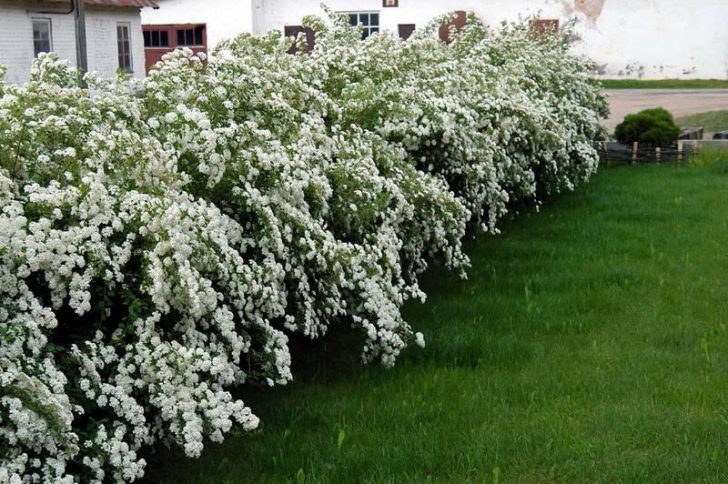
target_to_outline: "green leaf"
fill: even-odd
[[[343,445],[346,435],[345,431],[344,430],[340,430],[338,435],[337,444],[338,449],[341,449]]]

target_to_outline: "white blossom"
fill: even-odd
[[[598,119],[607,106],[601,93],[589,82],[586,62],[569,54],[561,37],[533,40],[524,24],[489,32],[473,21],[447,46],[432,39],[432,26],[405,42],[388,33],[360,40],[360,33],[334,16],[304,20],[317,31],[317,47],[309,54],[287,55],[289,41],[274,35],[256,39],[246,35],[223,43],[211,58],[184,48],[168,54],[143,82],[86,77],[90,90],[80,87],[76,71],[52,54],[41,53],[33,64],[30,83],[21,87],[0,84],[0,458],[0,482],[129,482],[144,476],[143,448],[159,441],[176,444],[192,457],[200,456],[207,438],[219,443],[233,427],[255,430],[259,418],[230,391],[243,384],[280,385],[292,380],[289,334],[318,338],[336,324],[352,324],[365,337],[362,358],[391,366],[410,342],[423,347],[426,340],[401,317],[405,301],[426,298],[417,280],[433,258],[464,276],[469,262],[461,247],[468,224],[493,233],[514,202],[572,188],[595,172],[598,160],[591,143],[601,132]]]

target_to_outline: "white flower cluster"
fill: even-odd
[[[305,21],[318,32],[314,52],[287,55],[288,39],[244,36],[222,43],[210,60],[183,49],[167,55],[146,80],[129,82],[87,77],[90,89],[80,89],[74,71],[52,55],[41,54],[25,87],[0,86],[0,482],[134,481],[145,473],[140,448],[161,441],[182,446],[188,456],[199,456],[206,438],[219,442],[234,425],[254,430],[259,420],[231,391],[242,383],[283,384],[292,378],[288,336],[292,333],[318,338],[336,324],[350,324],[362,331],[364,359],[390,366],[409,342],[423,347],[426,340],[403,320],[400,311],[405,300],[424,297],[417,279],[432,258],[463,274],[469,263],[460,246],[469,226],[495,232],[497,221],[517,202],[574,186],[595,171],[597,158],[590,141],[600,134],[598,119],[605,109],[604,98],[588,79],[585,61],[571,56],[562,36],[533,36],[522,25],[489,32],[472,19],[448,47],[432,38],[427,29],[406,42],[384,33],[360,42],[359,32],[334,16]]]

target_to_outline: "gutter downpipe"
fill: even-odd
[[[85,11],[84,0],[72,0],[75,20],[76,36],[76,46],[77,66],[79,70],[79,74],[82,85],[86,87],[83,77],[88,70],[87,55],[87,48],[85,22]]]

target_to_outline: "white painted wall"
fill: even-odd
[[[728,78],[728,0],[587,0],[399,0],[399,8],[382,8],[382,0],[328,0],[327,4],[337,11],[379,11],[382,28],[395,32],[399,23],[413,23],[421,27],[438,15],[454,10],[474,11],[487,24],[496,25],[503,20],[514,20],[526,16],[539,16],[543,18],[558,18],[563,23],[574,17],[578,20],[577,31],[582,40],[575,46],[575,50],[590,57],[598,64],[601,76],[607,78]],[[265,8],[259,10],[255,25],[258,34],[290,24],[297,24],[305,14],[321,13],[318,0],[260,0]]]
[[[133,72],[130,76],[141,79],[145,77],[144,44],[139,10],[130,8],[101,10],[93,8],[87,8],[86,23],[87,51],[89,70],[98,72],[105,75],[114,75],[119,67],[118,62],[117,27],[118,23],[128,23],[130,27],[130,34]]]
[[[76,66],[75,27],[73,15],[39,13],[40,10],[55,10],[61,12],[56,5],[47,8],[48,4],[8,2],[1,1],[0,6],[0,64],[7,66],[6,82],[17,84],[22,84],[28,80],[31,65],[34,55],[32,21],[34,17],[51,18],[52,48],[61,58],[69,59],[72,65]],[[141,78],[145,76],[143,40],[139,10],[132,8],[108,8],[86,7],[87,54],[89,71],[95,71],[107,76],[113,76],[118,68],[117,33],[117,24],[122,22],[130,24],[133,72],[134,77]]]
[[[142,24],[149,24],[206,23],[207,43],[209,50],[222,40],[234,37],[243,32],[253,32],[253,0],[162,0],[158,1],[160,8],[156,10],[148,8],[142,9]]]
[[[604,77],[613,78],[621,77],[654,79],[667,78],[705,78],[728,79],[728,0],[606,0],[602,13],[593,23],[582,22],[578,30],[583,39],[578,48],[600,65]]]
[[[380,23],[383,29],[397,32],[398,24],[415,24],[422,27],[435,17],[454,10],[475,11],[486,23],[495,24],[506,18],[517,19],[520,15],[530,15],[542,10],[550,19],[558,16],[562,9],[560,2],[543,0],[399,0],[399,7],[382,8],[382,0],[329,0],[324,3],[336,11],[345,12],[371,11],[380,13]],[[256,22],[257,34],[273,29],[280,29],[282,25],[298,24],[304,15],[315,13],[321,16],[320,0],[261,0],[263,7]]]
[[[564,22],[575,17],[578,21],[577,31],[582,40],[575,46],[575,50],[592,58],[599,66],[600,75],[605,78],[728,78],[728,0],[407,0],[399,0],[399,8],[382,8],[382,0],[323,0],[336,11],[379,11],[381,28],[396,32],[398,24],[411,23],[422,26],[438,15],[454,10],[475,11],[487,24],[496,25],[503,20],[514,20],[526,16],[539,16],[543,18],[557,18]],[[213,48],[221,39],[232,37],[242,32],[250,32],[259,35],[271,30],[282,30],[284,26],[300,24],[303,15],[322,14],[319,0],[160,0],[160,10],[143,9],[143,23],[208,23],[208,47]]]

